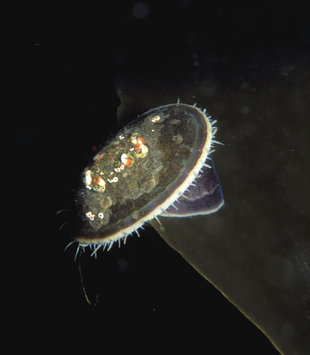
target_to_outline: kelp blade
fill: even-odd
[[[233,235],[221,234],[222,229],[217,230],[217,216],[197,216],[189,218],[160,218],[161,226],[153,220],[152,225],[166,242],[183,256],[195,269],[218,289],[247,317],[269,338],[276,348],[285,354],[306,354],[309,349],[310,319],[309,305],[310,295],[310,276],[309,272],[310,248],[307,242],[292,244],[284,258],[280,243],[278,251],[271,249],[271,243],[263,246],[260,240],[253,238],[249,235],[242,235],[236,240]]]

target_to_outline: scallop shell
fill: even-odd
[[[78,193],[77,200],[81,210],[83,226],[76,237],[81,246],[97,244],[110,247],[115,241],[122,239],[135,232],[146,222],[161,216],[183,217],[214,212],[223,205],[223,197],[219,181],[209,156],[212,144],[212,140],[215,129],[206,113],[195,106],[179,103],[162,106],[149,110],[124,128],[105,146],[98,153],[83,173],[84,178],[82,187]]]

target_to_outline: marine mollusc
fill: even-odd
[[[81,217],[84,223],[76,238],[80,246],[94,246],[96,251],[101,246],[108,249],[117,241],[126,240],[127,236],[135,233],[139,235],[138,229],[145,223],[160,215],[167,217],[185,217],[200,214],[207,214],[217,211],[224,203],[221,187],[210,156],[216,131],[215,121],[211,121],[205,110],[201,110],[195,106],[178,103],[157,107],[146,112],[125,127],[95,155],[92,161],[83,171],[82,186],[77,195],[77,202],[80,207]]]

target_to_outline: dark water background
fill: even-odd
[[[270,233],[270,229],[288,231],[294,237],[307,234],[309,171],[308,159],[309,97],[309,48],[310,28],[306,2],[286,1],[265,1],[242,3],[218,1],[214,3],[185,0],[174,1],[116,2],[99,8],[27,9],[28,21],[18,27],[23,43],[14,57],[14,84],[19,100],[15,105],[10,138],[13,151],[13,169],[17,194],[11,226],[14,231],[15,254],[8,268],[19,267],[13,283],[17,289],[13,298],[21,328],[26,327],[31,319],[36,340],[29,338],[26,342],[34,346],[40,336],[50,347],[71,349],[80,343],[86,351],[105,351],[109,343],[116,351],[125,345],[125,352],[144,348],[147,353],[156,346],[162,352],[170,346],[174,352],[186,349],[192,353],[218,353],[237,352],[241,354],[277,354],[263,334],[173,250],[151,229],[146,230],[141,238],[128,238],[126,247],[98,255],[97,260],[83,254],[81,261],[85,283],[90,299],[100,292],[99,304],[94,309],[87,304],[82,292],[77,263],[74,259],[75,248],[63,250],[74,230],[74,196],[81,172],[98,146],[117,131],[117,108],[120,104],[119,95],[126,104],[119,111],[125,121],[135,118],[137,114],[157,105],[175,102],[178,98],[187,103],[196,102],[218,120],[218,139],[226,144],[215,153],[215,163],[222,182],[226,201],[225,212],[229,215],[229,205],[241,209],[237,224],[231,217],[227,226],[219,211],[218,223],[224,231],[232,230],[231,238],[242,229],[250,235],[260,226],[260,233]],[[61,209],[69,210],[57,215],[55,220],[52,216]]]

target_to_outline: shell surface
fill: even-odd
[[[81,245],[111,243],[134,232],[146,222],[160,215],[181,217],[214,212],[223,205],[222,193],[217,176],[209,156],[212,142],[213,129],[208,116],[196,106],[178,103],[158,107],[150,110],[140,116],[134,121],[125,127],[105,146],[99,151],[83,172],[83,185],[77,194],[77,201],[81,208],[81,216],[84,223],[76,239]]]

